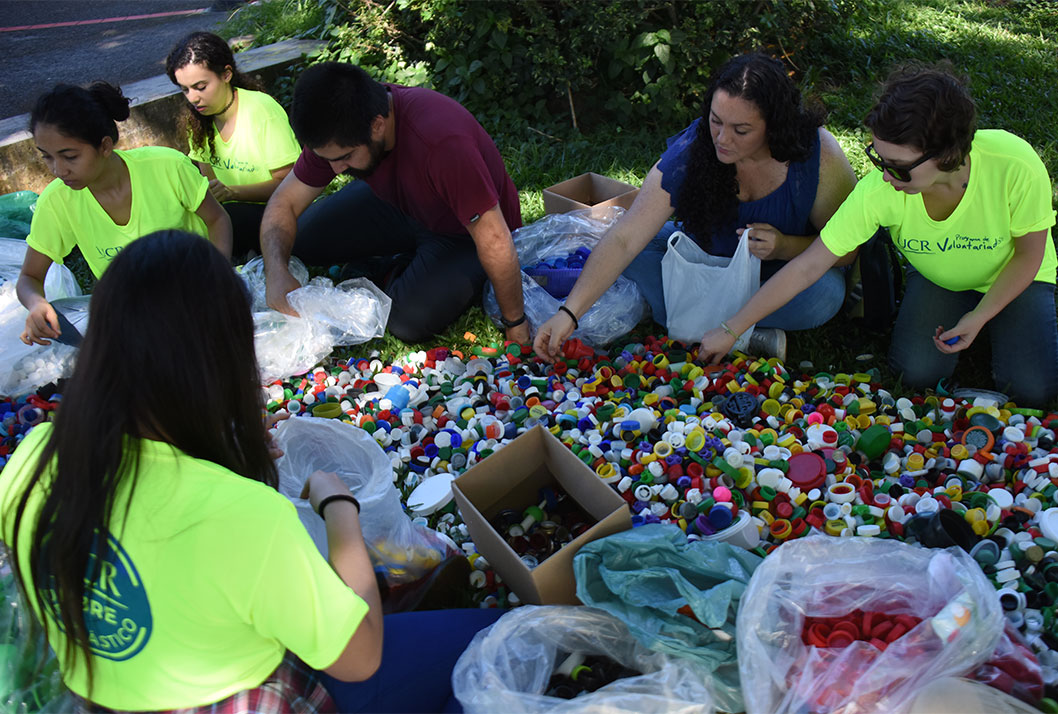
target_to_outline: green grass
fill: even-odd
[[[911,60],[930,62],[947,59],[968,76],[979,110],[979,127],[1008,129],[1029,141],[1045,160],[1058,201],[1058,138],[1054,131],[1058,114],[1058,56],[1053,38],[1058,37],[1058,3],[1053,0],[864,0],[846,26],[820,28],[819,36],[789,58],[804,92],[818,95],[829,111],[827,126],[836,135],[859,177],[872,170],[861,149],[868,139],[861,122],[888,71],[895,63]],[[502,126],[489,128],[519,189],[524,223],[534,222],[543,215],[541,189],[589,170],[638,185],[664,149],[666,137],[683,128],[679,124],[650,132],[633,127],[612,126],[585,135],[560,125],[510,130]],[[898,389],[897,379],[885,366],[890,330],[874,331],[852,322],[838,320],[819,329],[788,334],[790,365],[808,361],[817,369],[855,372],[877,367],[885,383]],[[324,9],[310,0],[274,0],[244,7],[221,31],[226,36],[253,34],[257,45],[288,37],[320,36]],[[455,323],[427,344],[408,345],[389,336],[340,352],[336,356],[364,355],[375,351],[387,359],[441,344],[466,351],[477,345],[502,342],[502,336],[479,307],[472,307]],[[989,344],[982,338],[963,355],[953,378],[961,386],[991,387]],[[661,334],[660,326],[645,323],[640,329]]]

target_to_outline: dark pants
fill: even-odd
[[[342,682],[320,672],[322,682],[334,699],[339,712],[461,712],[462,708],[452,694],[451,675],[456,662],[476,633],[494,623],[505,611],[498,609],[452,609],[399,613],[385,616],[382,660],[378,671],[366,681],[354,683]]]
[[[232,256],[237,259],[246,255],[248,251],[253,250],[260,254],[260,226],[265,207],[265,203],[250,203],[230,202],[222,205],[231,219],[233,232],[233,243]]]
[[[300,218],[293,254],[307,264],[324,265],[355,261],[372,256],[392,256],[405,254],[409,261],[406,268],[386,285],[379,285],[393,300],[388,329],[393,336],[407,343],[422,342],[452,323],[480,294],[486,275],[479,261],[473,241],[466,235],[452,236],[433,233],[395,207],[377,197],[365,182],[355,181],[338,192],[311,205]]]
[[[1058,328],[1055,317],[1055,285],[1035,281],[1005,307],[998,315],[988,322],[981,334],[988,333],[992,348],[992,371],[996,389],[1005,393],[1020,406],[1042,408],[1058,394]],[[951,377],[961,353],[945,354],[936,349],[932,338],[937,327],[951,328],[980,302],[982,294],[973,290],[953,292],[936,285],[913,269],[908,271],[905,291],[893,332],[889,358],[894,371],[901,373],[904,386],[919,388],[935,386],[939,380]]]

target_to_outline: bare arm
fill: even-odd
[[[269,307],[289,315],[297,314],[289,304],[286,297],[289,292],[301,286],[290,273],[288,267],[297,229],[297,219],[322,191],[324,187],[312,187],[300,181],[294,173],[289,172],[269,199],[262,218],[260,242],[266,275],[266,299]]]
[[[292,168],[293,164],[289,164],[283,167],[271,171],[271,176],[269,180],[251,184],[237,185],[226,185],[213,176],[210,181],[210,191],[218,201],[223,202],[235,201],[260,203],[268,201],[271,196]]]
[[[750,300],[733,316],[727,319],[727,326],[739,336],[751,326],[784,305],[797,294],[817,281],[840,258],[827,248],[820,238],[816,238],[808,248],[762,285]],[[716,361],[728,354],[736,339],[721,327],[707,332],[703,337],[699,353],[699,359],[706,362]]]
[[[564,303],[577,317],[582,316],[615,281],[622,272],[653,238],[672,214],[670,194],[661,187],[662,174],[656,163],[648,174],[630,210],[605,233],[589,257],[581,274]],[[536,353],[551,362],[557,357],[562,344],[573,331],[573,322],[565,312],[559,311],[540,328],[534,343]]]
[[[51,258],[28,246],[21,271],[16,284],[16,293],[20,302],[29,311],[24,331],[19,338],[26,344],[50,345],[48,338],[57,338],[60,334],[58,320],[54,309],[45,298],[43,283],[48,270],[53,262]]]
[[[324,513],[331,566],[339,576],[368,606],[368,611],[344,649],[335,662],[325,669],[328,674],[342,681],[363,681],[374,674],[381,662],[383,629],[382,605],[375,577],[360,526],[359,512],[350,501],[337,500],[328,504]],[[349,494],[349,490],[335,473],[315,471],[306,482],[301,497],[308,497],[314,510],[318,510],[318,504],[326,497],[337,494]]]
[[[837,141],[825,128],[819,128],[821,148],[819,179],[816,195],[810,214],[812,225],[822,228],[829,220],[852,191],[856,182],[855,174],[848,160]],[[792,260],[805,251],[818,235],[800,236],[784,234],[767,223],[752,223],[747,227],[752,228],[750,248],[752,253],[763,260]],[[843,266],[853,263],[858,251],[853,251],[838,260],[836,265]]]
[[[465,226],[475,244],[478,257],[495,291],[502,316],[508,320],[516,320],[525,313],[521,282],[521,272],[517,255],[510,232],[498,203],[484,213],[475,221]],[[522,344],[529,343],[530,333],[528,321],[515,327],[506,329],[506,339]]]
[[[1014,254],[975,308],[961,317],[956,325],[945,331],[939,325],[933,341],[940,351],[950,353],[961,351],[970,346],[983,326],[1000,312],[1032,283],[1039,269],[1045,254],[1046,241],[1050,239],[1048,230],[1041,230],[1013,238],[1014,244]],[[943,340],[959,337],[956,343],[947,346]]]
[[[233,239],[231,220],[227,213],[212,195],[207,193],[195,213],[206,223],[209,241],[226,257],[230,259],[232,251]]]

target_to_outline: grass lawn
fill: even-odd
[[[850,28],[836,28],[822,36],[807,55],[788,58],[799,72],[803,88],[821,98],[829,112],[827,127],[837,137],[859,176],[872,169],[862,150],[868,135],[861,122],[890,66],[905,60],[933,61],[948,59],[968,76],[979,110],[980,128],[1004,128],[1026,138],[1043,157],[1058,197],[1058,139],[1054,134],[1054,117],[1058,115],[1058,63],[1053,38],[1058,35],[1058,7],[1041,3],[989,2],[944,2],[937,0],[876,3],[885,13],[865,12],[851,20]],[[505,161],[520,193],[524,222],[529,223],[543,216],[542,188],[589,170],[638,185],[665,147],[665,138],[683,128],[679,125],[648,132],[614,128],[553,139],[529,130],[519,136],[495,132]],[[809,361],[818,369],[856,372],[877,366],[886,384],[901,390],[885,361],[892,326],[868,327],[839,318],[818,329],[788,334],[790,363]],[[477,306],[428,345],[406,345],[388,337],[353,351],[377,349],[385,355],[436,345],[468,348],[464,335],[468,330],[481,342],[501,341],[502,335]],[[952,379],[961,386],[991,388],[990,344],[982,337],[964,354]],[[664,333],[659,325],[641,325],[641,330]]]
[[[889,68],[898,62],[950,60],[958,70],[966,73],[979,108],[979,127],[1008,129],[1029,141],[1043,157],[1058,197],[1058,139],[1054,132],[1054,117],[1058,115],[1058,59],[1053,38],[1058,36],[1058,3],[1045,0],[867,0],[845,26],[820,28],[819,36],[800,53],[785,58],[805,92],[819,97],[829,111],[827,126],[838,139],[859,176],[872,169],[862,150],[868,135],[861,122]],[[510,131],[501,126],[487,127],[496,139],[515,184],[519,187],[524,223],[529,223],[543,216],[542,188],[589,170],[638,185],[665,147],[665,138],[684,128],[678,125],[654,127],[602,127],[584,135],[559,126]],[[838,318],[822,328],[788,334],[790,363],[809,361],[819,370],[860,371],[877,366],[886,384],[901,391],[885,360],[891,326],[865,326]],[[320,22],[320,7],[303,0],[270,0],[237,12],[223,33],[232,36],[254,31],[263,42],[310,33]],[[479,307],[472,307],[462,318],[427,344],[409,345],[388,336],[342,352],[336,356],[361,355],[376,351],[385,358],[440,345],[466,350],[476,344],[499,342],[502,336]],[[983,335],[962,357],[953,379],[959,386],[991,388],[989,343]],[[640,330],[662,335],[662,327],[645,323]],[[280,93],[291,91],[289,77],[281,82]]]

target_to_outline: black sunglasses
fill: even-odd
[[[918,166],[934,157],[936,153],[931,153],[925,154],[914,162],[908,165],[902,165],[898,166],[886,162],[877,154],[873,142],[865,147],[865,153],[873,165],[881,170],[889,172],[894,179],[901,182],[911,182],[911,171]]]

